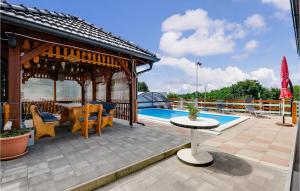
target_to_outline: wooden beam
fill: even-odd
[[[13,122],[13,128],[20,128],[21,122],[21,100],[20,102],[21,96],[20,98],[21,90],[21,76],[20,53],[20,48],[19,41],[17,41],[17,46],[14,48],[9,47],[8,66],[8,102],[10,106],[11,111],[9,120]]]
[[[132,74],[131,73],[131,72],[128,67],[126,67],[124,60],[122,60],[118,59],[118,63],[121,67],[121,68],[125,73],[125,74],[129,81],[130,80],[131,81]]]
[[[111,85],[112,87],[111,79],[112,81],[112,76],[111,76],[107,78],[106,81],[106,102],[111,102],[111,89],[112,91]]]
[[[97,84],[95,80],[93,80],[92,83],[92,92],[93,90],[92,95],[93,101],[96,101],[97,99]]]
[[[85,103],[85,84],[84,82],[81,86],[81,93],[82,101],[82,105],[86,104]]]
[[[23,56],[21,58],[21,63],[22,65],[27,62],[34,58],[34,57],[39,55],[49,49],[53,47],[53,45],[48,43],[44,43],[42,44],[36,48],[27,53]]]
[[[55,114],[56,112],[56,101],[57,97],[56,86],[56,80],[54,80],[53,87],[53,92],[54,90],[53,95],[54,105],[53,108]]]
[[[137,109],[136,88],[136,81],[137,81],[135,73],[134,73],[136,65],[134,64],[136,63],[132,63],[129,67],[131,72],[131,80],[129,92],[129,96],[130,110],[130,114],[129,125],[132,126],[134,122],[135,124],[137,121]]]

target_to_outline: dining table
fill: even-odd
[[[74,123],[75,121],[74,110],[77,109],[81,108],[82,106],[82,104],[80,103],[56,103],[57,106],[61,108],[62,112],[61,110],[61,117],[60,122],[61,124],[67,122],[69,122]]]

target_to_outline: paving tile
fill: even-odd
[[[287,167],[289,164],[289,160],[276,157],[267,155],[265,155],[262,159],[263,162],[271,163],[272,164],[279,165],[285,167]]]
[[[220,149],[224,152],[231,153],[235,153],[239,151],[241,149],[239,148],[231,145],[227,145],[226,144],[222,145],[218,148]]]
[[[49,191],[55,191],[59,190],[57,189],[53,180],[49,181],[45,181],[38,184],[36,184],[29,186],[29,191],[44,191],[42,190]]]
[[[292,152],[290,148],[288,147],[280,146],[271,144],[269,148],[273,150],[280,151],[278,152],[291,153]]]
[[[16,180],[15,180],[1,184],[1,191],[7,191],[15,189],[19,189],[27,185],[28,185],[28,183],[27,178],[21,178]]]
[[[51,181],[53,180],[52,176],[50,172],[37,176],[32,177],[28,179],[29,183],[29,187],[30,186],[41,183],[47,181]]]
[[[262,154],[264,153],[253,151],[254,150],[245,149],[241,149],[240,151],[235,154],[238,156],[242,156],[243,158],[243,156],[247,158],[250,158],[256,161],[260,161],[264,155]]]

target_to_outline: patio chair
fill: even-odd
[[[253,103],[253,98],[246,98],[245,101],[246,105],[245,103],[245,107],[246,111],[248,111],[250,115],[252,114],[256,115],[254,116],[257,117],[259,116],[268,114],[267,112],[262,110],[258,110],[252,105],[247,105]]]
[[[48,136],[55,137],[55,132],[54,127],[56,123],[58,120],[55,116],[47,112],[40,112],[38,108],[34,105],[32,105],[31,104],[30,109],[32,116],[33,123],[35,130],[35,140],[39,140],[40,138],[44,136]]]
[[[224,106],[224,101],[222,100],[217,100],[216,104],[216,108],[218,112],[223,112],[224,114],[225,104]]]
[[[116,108],[116,104],[112,103],[103,102],[93,101],[89,103],[94,104],[102,104],[103,106],[102,119],[101,128],[103,128],[107,126],[108,124],[111,127],[113,127],[113,120],[115,113],[116,109],[114,108]]]
[[[94,127],[95,129],[95,133],[97,133],[100,137],[101,133],[101,128],[102,116],[103,106],[100,104],[85,104],[87,105],[83,106],[77,115],[77,119],[76,119],[77,121],[79,116],[80,117],[79,120],[81,126],[82,132],[82,134],[87,140],[88,136],[88,130]]]

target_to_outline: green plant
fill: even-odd
[[[188,104],[187,106],[189,113],[190,116],[196,116],[199,111],[199,109],[193,105],[192,104]]]
[[[8,131],[4,131],[0,133],[0,138],[14,137],[16,136],[23,135],[30,132],[32,130],[25,128],[21,128],[23,129],[13,129]]]

